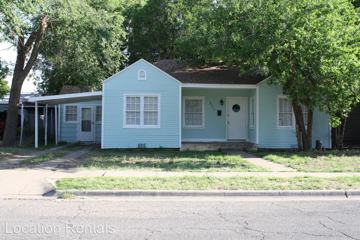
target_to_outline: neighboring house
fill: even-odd
[[[20,145],[23,141],[23,139],[27,140],[30,139],[30,142],[33,138],[33,134],[35,127],[35,118],[34,120],[35,113],[34,104],[27,101],[30,98],[37,95],[34,93],[22,93],[19,100],[18,107],[18,119],[19,141]],[[4,98],[0,99],[0,138],[2,139],[5,127],[6,120],[7,114],[8,109],[9,95],[5,95]],[[51,121],[51,116],[53,113],[53,109],[49,108],[49,119],[48,135],[51,136],[54,132],[54,128]],[[39,109],[39,127],[44,129],[44,121],[42,117],[44,109],[42,105]]]
[[[57,111],[57,140],[71,142],[95,142],[101,144],[101,148],[135,148],[139,147],[156,148],[181,148],[183,142],[249,142],[261,148],[296,148],[295,123],[291,105],[287,97],[283,95],[281,87],[268,85],[267,79],[259,76],[240,76],[236,69],[218,67],[197,69],[161,69],[142,59],[133,64],[104,81],[102,92],[90,92],[38,97],[30,98],[32,102],[54,106]],[[331,146],[331,135],[328,116],[315,110],[313,128],[313,146],[316,140],[321,140],[325,148]]]

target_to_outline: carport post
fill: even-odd
[[[35,148],[38,148],[38,103],[39,102],[35,101]]]
[[[58,142],[58,124],[57,109],[58,105],[56,105],[54,106],[55,116],[55,143],[57,146]]]
[[[24,117],[24,106],[22,102],[21,107],[21,122],[20,137],[20,143],[18,144],[22,145],[23,141],[23,133]]]
[[[48,133],[48,104],[46,104],[45,107],[45,137],[44,142],[46,147],[47,146],[48,140],[48,135],[47,137]]]

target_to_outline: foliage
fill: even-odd
[[[154,61],[167,58],[175,58],[177,54],[175,42],[180,35],[183,22],[183,13],[185,6],[182,0],[177,1],[159,0],[149,0],[145,3],[147,4],[141,3],[131,6],[126,12],[127,19],[126,24],[126,28],[128,31],[128,50],[130,58],[130,62],[136,61],[140,58],[144,58],[150,61]]]
[[[0,60],[0,98],[3,98],[9,91],[9,87],[7,81],[5,79],[9,71],[8,67],[2,62]]]
[[[53,15],[54,21],[50,24],[49,29],[45,36],[41,53],[42,55],[42,60],[38,67],[42,70],[42,78],[39,84],[41,91],[48,94],[57,94],[63,85],[71,85],[78,86],[84,90],[99,90],[103,80],[123,68],[126,58],[124,52],[124,45],[126,34],[123,28],[123,7],[119,1],[104,1],[91,0],[87,1],[71,1],[68,5],[60,3],[56,6],[56,10]]]

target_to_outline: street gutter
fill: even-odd
[[[122,197],[137,197],[141,196],[164,197],[207,197],[211,196],[218,197],[258,197],[265,196],[263,197],[288,196],[320,196],[324,197],[329,196],[343,196],[347,198],[351,196],[360,196],[360,190],[251,190],[229,191],[230,190],[223,191],[219,190],[213,191],[200,191],[190,190],[192,191],[168,190],[56,190],[56,195],[60,196],[64,194],[69,194],[77,196],[92,197],[115,197],[113,196]]]

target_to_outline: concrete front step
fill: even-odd
[[[255,144],[250,142],[244,141],[230,141],[226,142],[182,142],[181,152],[182,151],[212,151],[233,150],[237,150],[241,151],[246,150],[254,150],[257,148]]]

